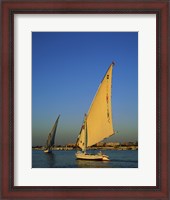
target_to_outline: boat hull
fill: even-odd
[[[74,155],[76,155],[76,159],[87,160],[97,160],[108,161],[109,159],[110,158],[106,155],[102,154],[90,154],[79,152]]]
[[[43,151],[45,152],[43,153],[51,153],[52,151],[48,149],[47,149]]]

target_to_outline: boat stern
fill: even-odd
[[[102,160],[105,161],[109,161],[109,157],[106,155],[102,155]]]

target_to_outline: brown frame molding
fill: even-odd
[[[59,199],[114,199],[157,199],[168,200],[170,196],[168,189],[170,178],[168,175],[168,119],[168,82],[169,78],[168,71],[169,61],[168,63],[169,43],[168,33],[170,35],[170,27],[168,23],[169,22],[170,2],[167,0],[122,0],[95,0],[97,1],[62,0],[64,1],[56,0],[2,0],[1,5],[2,16],[1,25],[2,32],[1,35],[2,48],[1,53],[1,77],[0,98],[1,102],[0,106],[1,110],[0,127],[1,133],[1,184],[2,194],[0,195],[2,199],[26,199],[43,198],[48,199],[52,198]],[[123,14],[132,14],[141,13],[139,14],[154,13],[157,17],[157,35],[156,39],[157,45],[156,61],[157,65],[156,82],[156,96],[157,102],[156,107],[157,111],[157,125],[156,129],[157,143],[157,161],[156,165],[157,169],[157,173],[156,177],[157,183],[155,187],[140,186],[126,187],[120,186],[122,187],[75,187],[71,186],[67,187],[46,187],[38,186],[36,187],[14,186],[14,156],[13,152],[14,146],[14,46],[14,14],[24,14],[26,13],[47,14],[59,13],[62,14],[68,13],[99,14],[112,14],[116,13]]]

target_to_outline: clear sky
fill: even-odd
[[[112,105],[113,127],[118,133],[105,141],[117,142],[134,141],[138,140],[138,32],[33,32],[32,35],[32,138],[33,146],[40,145],[45,145],[47,137],[58,115],[61,114],[58,126],[55,142],[56,145],[62,145],[70,143],[75,143],[81,127],[85,113],[87,113],[98,87],[110,64],[114,60],[116,64],[113,70],[112,83]]]

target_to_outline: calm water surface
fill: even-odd
[[[76,160],[75,156],[76,150],[62,151],[64,150],[56,150],[49,154],[44,152],[40,150],[33,150],[32,153],[32,168],[137,168],[138,166],[138,152],[136,149],[135,151],[131,150],[122,151],[116,150],[102,150],[103,153],[109,156],[110,160],[108,161],[102,161],[82,160]],[[91,150],[87,153],[95,153],[100,152],[95,150]]]

